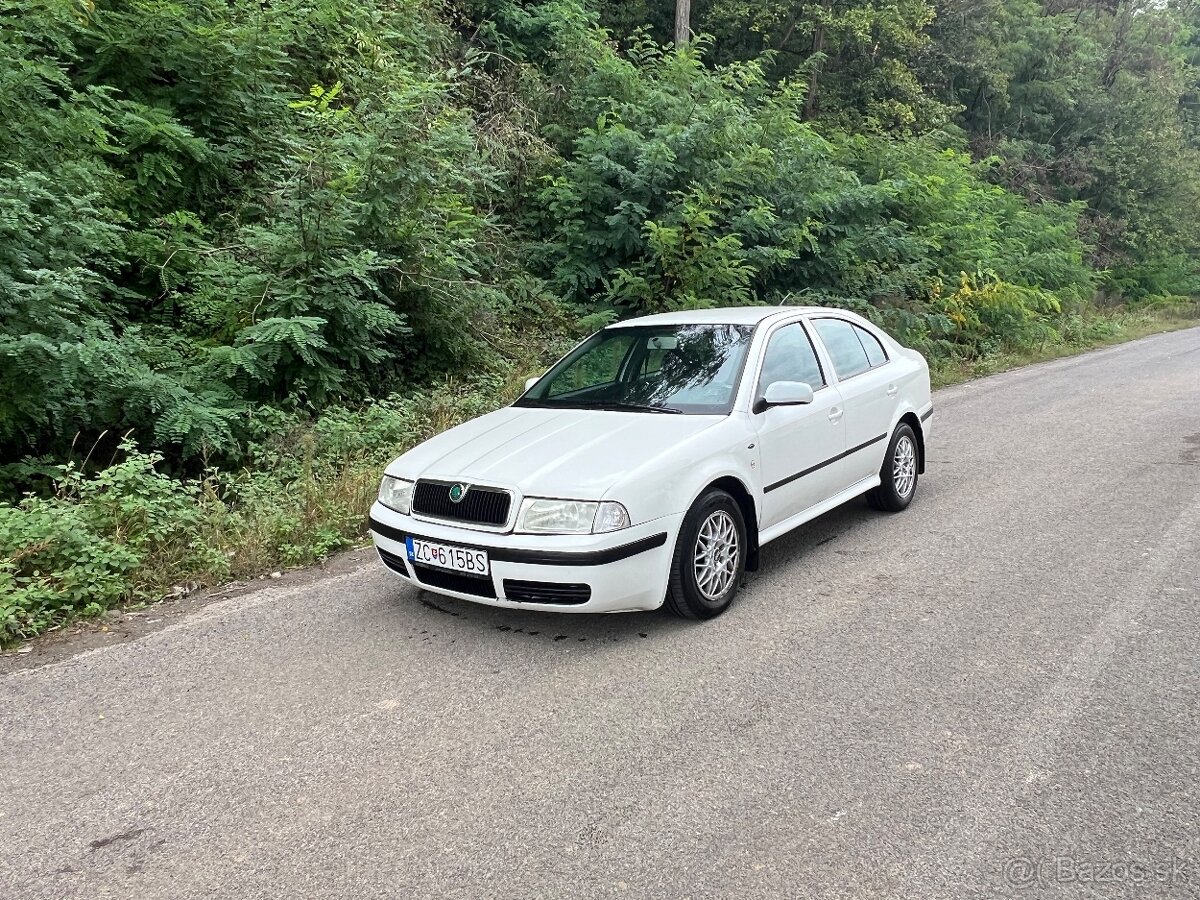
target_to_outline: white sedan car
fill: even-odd
[[[755,307],[668,313],[621,322],[601,330],[576,347],[507,407],[462,424],[415,447],[388,465],[369,524],[382,563],[410,582],[432,592],[495,606],[547,611],[610,612],[668,607],[685,618],[710,619],[730,606],[745,570],[755,568],[761,546],[862,493],[877,510],[900,511],[910,504],[923,470],[933,411],[927,362],[858,315],[828,308]]]

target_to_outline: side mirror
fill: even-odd
[[[524,389],[526,391],[530,390],[540,379],[540,376],[534,376],[526,379]]]
[[[802,382],[786,381],[776,381],[769,385],[763,395],[763,403],[767,406],[800,405],[813,403],[814,399],[814,392],[810,385]]]

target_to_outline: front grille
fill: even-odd
[[[502,526],[507,522],[512,498],[509,492],[501,489],[466,485],[466,494],[455,504],[450,495],[455,482],[417,481],[412,498],[412,509],[414,513],[436,518],[492,526]]]
[[[503,584],[506,599],[517,602],[563,605],[578,605],[588,602],[591,593],[590,586],[586,584],[555,583],[504,579]]]
[[[419,582],[429,586],[482,597],[495,598],[496,595],[491,577],[474,576],[413,563],[413,567]]]
[[[410,577],[407,569],[402,558],[376,547],[377,551],[383,563],[390,569],[406,578]]]

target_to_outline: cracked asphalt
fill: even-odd
[[[363,553],[331,573],[223,598],[131,639],[7,671],[0,680],[0,895],[13,898],[685,898],[1200,897],[1200,330],[1191,328],[938,391],[928,471],[908,512],[887,516],[856,501],[771,544],[731,612],[709,624],[683,623],[660,613],[585,618],[513,613],[420,594]]]

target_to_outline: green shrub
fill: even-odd
[[[126,595],[127,579],[140,560],[136,553],[91,530],[87,521],[73,506],[49,499],[32,498],[16,507],[0,503],[0,641],[32,636],[72,616],[97,614]]]
[[[46,496],[28,495],[16,503],[0,503],[0,644],[36,634],[74,617],[95,615],[123,600],[154,600],[182,584],[203,584],[318,561],[365,538],[366,512],[375,495],[384,465],[412,445],[459,422],[491,410],[517,394],[522,378],[545,366],[540,358],[531,368],[495,370],[465,381],[454,380],[355,407],[332,407],[317,419],[264,407],[249,428],[251,468],[231,470],[210,469],[195,478],[174,478],[161,471],[162,454],[140,451],[129,439],[120,443],[119,460],[93,471],[71,463],[52,467]]]
[[[223,571],[221,560],[192,541],[203,512],[196,484],[182,483],[155,470],[162,456],[138,452],[132,444],[122,443],[125,459],[87,478],[72,464],[60,466],[52,497],[28,496],[15,505],[0,503],[0,639],[32,635],[75,615],[94,615],[135,592],[138,570],[149,558],[160,571],[159,580],[169,581],[173,575],[206,568],[219,578]]]
[[[508,233],[491,213],[508,150],[480,128],[462,98],[471,75],[448,66],[451,31],[421,2],[283,4],[117,0],[106,5],[20,2],[20,15],[0,16],[0,343],[0,382],[25,388],[0,395],[0,459],[27,453],[66,455],[75,433],[127,432],[196,470],[199,459],[237,463],[247,445],[243,422],[265,403],[311,412],[494,361],[496,336],[555,301],[520,266]]]

